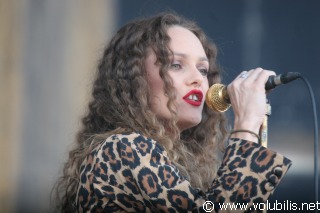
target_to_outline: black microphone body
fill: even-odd
[[[265,89],[268,90],[272,89],[279,85],[288,83],[301,77],[301,74],[297,72],[289,72],[275,76],[270,76],[267,81],[265,85]]]
[[[215,111],[222,112],[226,111],[231,105],[230,102],[229,95],[228,95],[226,86],[222,84],[213,84],[209,89],[206,95],[206,102],[207,106]],[[288,83],[301,77],[301,74],[297,72],[289,72],[275,76],[270,76],[267,81],[265,85],[265,88],[267,91],[272,89],[279,85]]]

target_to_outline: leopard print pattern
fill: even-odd
[[[206,192],[192,187],[187,179],[180,174],[178,169],[169,159],[167,153],[161,145],[150,138],[145,137],[138,132],[133,133],[112,135],[99,147],[95,149],[87,156],[80,169],[80,180],[77,194],[76,205],[78,212],[204,212],[202,205],[206,200],[214,203],[214,212],[222,212],[218,204],[225,203],[247,203],[249,207],[256,203],[265,202],[278,184],[291,165],[291,161],[279,154],[252,142],[234,138],[230,139],[220,168],[210,187]]]

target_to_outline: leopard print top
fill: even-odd
[[[76,202],[76,207],[79,212],[205,212],[202,205],[207,201],[211,201],[214,205],[213,212],[224,212],[220,208],[221,203],[244,203],[248,204],[247,212],[251,212],[253,204],[265,202],[278,184],[291,165],[291,161],[279,154],[252,142],[234,138],[230,139],[220,168],[215,179],[207,192],[202,191],[191,186],[188,180],[181,175],[175,165],[171,162],[162,146],[153,140],[145,137],[137,132],[127,134],[119,134],[110,136],[101,146],[93,150],[83,163],[80,169],[80,180]]]

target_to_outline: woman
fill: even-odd
[[[211,111],[204,103],[204,97],[209,87],[214,83],[220,82],[220,72],[216,64],[217,51],[213,43],[208,40],[202,30],[193,22],[173,14],[167,13],[148,18],[134,21],[122,27],[109,43],[100,62],[92,93],[92,100],[89,104],[88,114],[82,119],[83,127],[64,167],[63,175],[59,181],[56,189],[63,212],[94,212],[98,211],[111,212],[195,212],[214,207],[214,211],[223,210],[222,204],[248,204],[247,211],[254,211],[255,204],[265,202],[292,163],[281,155],[258,145],[258,132],[264,117],[266,96],[264,87],[267,77],[276,73],[260,68],[254,69],[240,75],[227,87],[235,116],[233,128],[241,131],[228,133],[224,114]],[[210,201],[215,206],[208,206],[206,201]],[[238,210],[243,211],[238,205]]]

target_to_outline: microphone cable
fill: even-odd
[[[313,91],[309,82],[306,78],[301,75],[300,78],[304,81],[308,88],[308,89],[311,99],[313,111],[314,121],[314,177],[315,193],[314,195],[315,199],[315,203],[319,202],[318,201],[318,145],[319,141],[318,136],[318,130],[317,111],[315,97]],[[318,210],[316,207],[315,212],[318,212]]]

